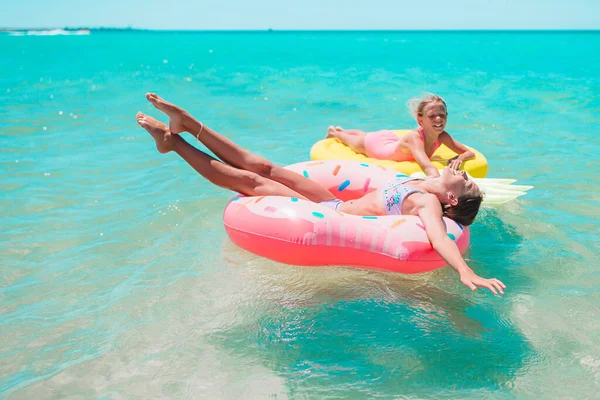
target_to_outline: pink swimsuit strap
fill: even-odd
[[[421,138],[424,144],[426,143],[425,141],[425,137],[424,133],[423,128],[419,127],[418,130],[417,130],[420,135]],[[436,139],[435,143],[434,144],[434,151],[438,149],[436,148],[439,148],[439,140]]]

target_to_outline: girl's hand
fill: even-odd
[[[455,170],[459,170],[462,164],[462,161],[459,156],[456,156],[448,160],[447,166],[452,169]]]
[[[481,277],[477,275],[472,271],[466,271],[460,274],[460,278],[462,283],[474,291],[479,287],[486,288],[491,291],[494,295],[503,294],[506,287],[502,282],[495,278],[487,279]]]

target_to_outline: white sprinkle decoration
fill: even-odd
[[[45,126],[43,126],[43,130],[46,131],[47,129],[47,127]]]
[[[164,64],[168,64],[169,61],[166,59],[164,59],[163,62]]]
[[[268,97],[264,97],[264,100],[268,100]]]
[[[213,50],[211,49],[209,49],[209,53],[213,53]]]
[[[293,108],[293,111],[297,111],[297,109],[295,108]]]
[[[45,174],[44,172],[44,176],[50,176],[51,174],[46,172]]]
[[[19,163],[19,160],[15,160],[15,163]]]
[[[59,111],[58,114],[59,115],[63,115],[63,111]]]

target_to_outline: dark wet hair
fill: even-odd
[[[483,200],[483,194],[475,195],[464,195],[458,198],[457,204],[453,206],[448,204],[442,204],[442,211],[444,216],[449,218],[462,225],[468,226],[473,223],[477,215]]]

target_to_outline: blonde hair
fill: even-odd
[[[422,117],[425,106],[429,104],[438,102],[443,104],[447,114],[448,107],[444,99],[440,96],[430,93],[426,93],[423,97],[410,99],[407,103],[407,106],[410,110],[412,115],[416,121],[418,117]]]

